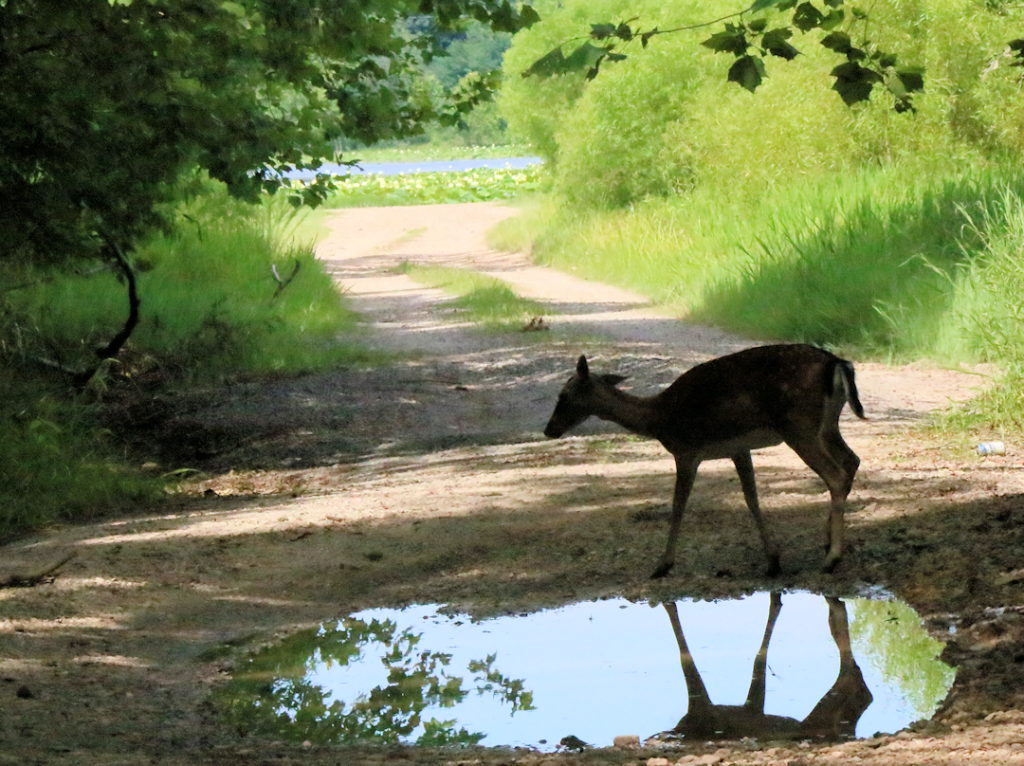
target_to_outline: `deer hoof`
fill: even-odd
[[[675,563],[671,562],[662,562],[656,569],[651,576],[651,579],[659,579],[664,578],[673,567]]]

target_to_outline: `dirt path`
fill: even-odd
[[[763,559],[728,460],[702,466],[675,571],[658,584],[645,579],[663,543],[673,466],[659,448],[596,422],[581,429],[584,438],[547,442],[539,433],[578,353],[587,352],[597,370],[628,374],[638,391],[654,390],[699,361],[743,347],[742,340],[662,316],[635,295],[533,266],[522,256],[488,252],[482,234],[512,210],[493,205],[352,210],[337,214],[320,252],[365,320],[364,341],[401,354],[382,367],[168,396],[125,404],[121,413],[136,423],[135,450],[166,468],[199,467],[207,473],[187,494],[153,513],[51,531],[3,549],[3,570],[24,572],[73,550],[77,555],[50,585],[0,591],[0,763],[171,764],[536,762],[551,758],[529,753],[311,749],[243,737],[221,725],[204,700],[241,652],[290,631],[368,607],[420,602],[456,604],[476,614],[527,610],[612,594],[632,598],[721,597],[778,587],[851,595],[870,585],[887,588],[916,607],[959,669],[958,680],[936,722],[920,732],[833,747],[735,744],[719,754],[721,763],[828,763],[842,757],[878,763],[1024,763],[1024,583],[1022,455],[981,460],[963,446],[934,443],[905,429],[929,410],[971,395],[982,379],[962,372],[858,363],[858,379],[869,422],[844,416],[843,432],[863,461],[851,498],[849,554],[835,577],[818,575],[824,494],[815,476],[785,447],[755,455],[764,508],[783,549],[783,577],[765,582]],[[422,288],[392,270],[402,260],[476,268],[509,281],[520,293],[551,304],[547,333],[482,334],[462,321],[440,292]],[[609,751],[558,756],[559,762],[639,763],[662,752]],[[716,748],[669,753],[671,762]]]

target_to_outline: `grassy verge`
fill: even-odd
[[[506,330],[520,330],[536,318],[549,313],[544,304],[520,297],[506,284],[499,280],[472,271],[448,267],[429,267],[405,263],[400,271],[420,283],[435,287],[457,296],[452,302],[452,306],[463,311],[467,319],[489,329]]]
[[[964,427],[1024,430],[1024,410],[1019,393],[1024,372],[1024,268],[1019,255],[1024,249],[1024,176],[1011,167],[932,171],[906,165],[871,169],[836,177],[815,176],[789,185],[726,197],[709,189],[698,189],[677,198],[647,200],[627,210],[585,211],[550,204],[533,206],[518,220],[501,225],[491,241],[519,245],[530,239],[538,261],[634,289],[693,318],[758,339],[803,341],[840,349],[855,356],[898,361],[925,357],[948,364],[990,362],[1007,372],[1007,378],[960,415]]]

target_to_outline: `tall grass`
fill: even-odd
[[[532,230],[532,249],[538,260],[585,276],[627,286],[698,321],[712,323],[751,338],[808,342],[840,349],[852,355],[898,361],[927,357],[946,364],[992,362],[1004,375],[977,400],[942,421],[947,428],[1024,432],[1024,273],[1024,177],[1015,167],[925,170],[920,164],[865,169],[851,176],[810,178],[779,188],[727,198],[702,188],[680,198],[647,200],[627,210],[577,211],[553,204],[535,205],[516,224],[507,224],[497,238],[519,245]]]
[[[698,189],[682,198],[648,200],[627,210],[580,212],[552,206],[533,208],[533,250],[540,261],[632,288],[697,318],[755,338],[784,338],[857,349],[862,353],[886,357],[934,356],[952,361],[978,358],[977,339],[967,334],[962,306],[968,299],[962,290],[968,267],[985,248],[986,233],[1007,216],[1000,195],[1024,194],[1024,178],[1009,171],[987,170],[928,174],[890,166],[840,177],[818,177],[755,194],[724,198],[713,190]]]
[[[135,355],[145,355],[176,378],[196,379],[308,370],[365,357],[365,350],[340,345],[334,340],[340,329],[354,326],[355,318],[344,306],[330,276],[323,271],[313,253],[314,236],[285,200],[271,200],[261,208],[251,209],[211,193],[182,207],[181,225],[170,233],[154,235],[135,254],[141,304],[139,325],[129,342]],[[11,294],[12,309],[32,327],[42,351],[68,366],[87,366],[94,347],[119,329],[127,313],[126,288],[108,271],[83,278],[64,276]]]
[[[965,337],[961,314],[952,310],[966,270],[983,251],[983,232],[971,226],[967,211],[975,210],[986,218],[986,225],[1000,226],[999,190],[1012,188],[1014,193],[1024,192],[1024,179],[992,171],[975,171],[946,180],[912,181],[899,172],[868,171],[851,183],[844,183],[838,195],[820,195],[810,204],[795,205],[771,217],[752,245],[742,245],[743,261],[705,286],[702,298],[694,307],[693,316],[747,333],[858,348],[870,354],[910,358],[925,356],[967,361],[985,352]]]
[[[1009,432],[1019,434],[1024,432],[1024,271],[1024,201],[1018,189],[1005,188],[982,203],[963,208],[961,212],[968,222],[965,228],[977,251],[974,257],[968,258],[955,283],[956,289],[951,301],[951,314],[956,318],[964,344],[975,351],[983,361],[994,363],[1002,372],[996,383],[967,404],[944,413],[937,421],[938,427],[985,432],[1001,436]]]

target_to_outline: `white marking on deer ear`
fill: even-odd
[[[576,370],[577,374],[581,379],[585,379],[589,377],[589,367],[585,355],[581,355],[578,360]]]

